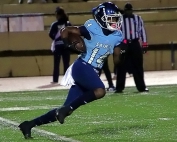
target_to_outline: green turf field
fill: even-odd
[[[102,99],[81,107],[73,113],[70,117],[66,118],[66,122],[62,125],[57,122],[38,127],[31,132],[35,139],[31,140],[27,142],[50,142],[54,141],[83,142],[177,142],[177,86],[155,86],[153,87],[149,87],[151,93],[137,93],[136,88],[126,88],[125,93],[121,94],[113,94],[109,93]],[[0,93],[0,142],[24,142],[23,137],[16,126],[21,122],[25,120],[29,120],[44,113],[53,108],[63,103],[67,93],[67,91],[65,90],[53,91],[18,92]]]

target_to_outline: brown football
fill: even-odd
[[[75,47],[77,51],[82,52],[86,52],[86,48],[85,43],[82,37],[76,34],[70,33],[68,37],[69,42],[71,43],[78,42]]]

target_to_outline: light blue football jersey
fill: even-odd
[[[106,58],[111,54],[113,54],[114,48],[114,47],[118,45],[122,42],[123,38],[122,33],[120,30],[115,31],[107,36],[103,34],[102,29],[94,19],[89,19],[91,20],[86,21],[84,25],[88,31],[91,37],[91,40],[87,40],[85,37],[84,40],[86,47],[86,53],[82,53],[80,57],[81,59],[90,64],[95,68],[99,68],[101,69],[103,65],[105,58]]]

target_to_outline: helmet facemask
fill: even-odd
[[[94,18],[101,28],[108,29],[106,30],[113,31],[120,30],[122,23],[123,20],[122,15],[120,12],[119,8],[114,4],[110,2],[106,2],[101,4],[100,5],[92,10]]]
[[[107,28],[105,29],[107,29],[111,31],[113,31],[120,30],[122,23],[122,17],[121,13],[118,13],[107,15],[106,16],[105,9],[103,8],[104,15],[101,17],[101,20],[105,23]],[[106,27],[102,27],[104,28]]]

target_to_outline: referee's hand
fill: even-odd
[[[148,49],[148,45],[147,42],[143,42],[142,44],[142,48],[143,54],[147,53]]]

